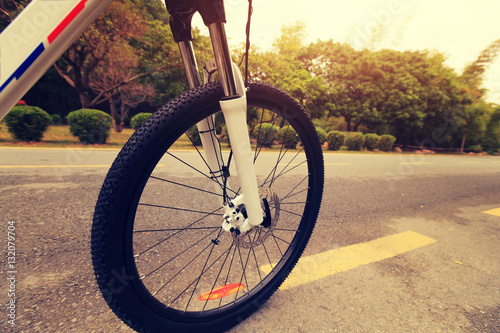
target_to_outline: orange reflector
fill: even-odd
[[[199,300],[204,301],[217,299],[225,297],[233,294],[245,288],[245,284],[235,283],[234,284],[230,284],[216,288],[199,296]]]

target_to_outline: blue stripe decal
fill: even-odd
[[[6,87],[14,78],[18,80],[43,52],[45,49],[43,42],[28,56],[28,57],[14,73],[7,80],[0,88],[0,94]]]

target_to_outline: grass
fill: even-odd
[[[68,125],[63,125],[57,126],[51,125],[44,134],[41,142],[17,142],[8,131],[5,123],[0,121],[0,147],[21,147],[44,148],[78,148],[113,149],[121,149],[135,130],[126,128],[120,133],[116,133],[112,129],[106,144],[85,145],[80,143],[77,138],[70,133]],[[194,148],[185,134],[174,145],[172,148],[182,150],[194,150]],[[338,151],[329,151],[324,148],[324,153],[365,153],[365,151],[346,151],[345,148]],[[277,150],[277,148],[265,148],[264,151],[272,151]],[[229,149],[226,143],[222,145],[223,150]]]
[[[5,123],[0,123],[0,147],[45,147],[54,148],[77,147],[83,147],[81,146],[96,148],[121,148],[133,133],[134,129],[125,129],[120,133],[116,133],[112,130],[106,144],[94,145],[84,145],[78,142],[77,137],[73,136],[69,130],[69,126],[62,125],[60,126],[49,126],[42,139],[40,142],[17,142],[8,131]]]
[[[22,142],[16,141],[8,131],[5,122],[0,122],[0,147],[22,147],[45,148],[80,148],[84,147],[100,149],[120,149],[126,143],[130,136],[134,133],[134,129],[125,128],[121,133],[115,133],[114,130],[111,130],[106,144],[85,145],[80,143],[77,137],[73,136],[69,130],[69,126],[65,125],[56,126],[52,125],[48,128],[40,142]],[[173,146],[174,149],[194,149],[187,136],[183,135]]]

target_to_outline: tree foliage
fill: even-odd
[[[113,2],[104,13],[97,18],[79,38],[75,43],[73,43],[54,66],[58,72],[71,86],[77,90],[83,108],[94,106],[100,103],[105,93],[102,91],[97,94],[92,89],[93,80],[95,79],[95,70],[101,65],[110,59],[110,50],[111,50],[126,44],[132,44],[140,39],[145,33],[147,26],[147,22],[143,14],[141,9],[131,2],[126,0]]]
[[[373,47],[359,51],[347,44],[320,40],[305,46],[306,29],[303,22],[285,25],[270,51],[262,51],[254,47],[250,48],[250,74],[253,79],[266,81],[290,93],[307,111],[315,121],[326,124],[326,132],[339,129],[380,134],[389,133],[398,138],[398,145],[464,147],[481,145],[488,149],[500,143],[499,133],[498,107],[485,102],[484,73],[500,51],[500,40],[495,41],[479,54],[478,58],[458,74],[446,65],[443,54],[427,51],[411,51],[377,50]],[[161,0],[116,0],[109,7],[68,50],[55,65],[57,72],[77,93],[82,107],[99,107],[111,113],[116,131],[120,131],[127,119],[137,112],[152,112],[142,102],[147,101],[155,106],[163,104],[188,88],[177,46],[173,40],[168,23],[168,14]],[[30,104],[39,105],[41,100],[49,101],[58,107],[44,109],[53,110],[63,116],[71,109],[60,111],[60,105],[73,105],[65,87],[61,89],[61,80],[54,79],[56,70],[52,69],[34,89],[39,93],[28,93]],[[29,1],[4,0],[0,8],[0,29],[4,28]],[[210,40],[194,30],[194,43],[200,68],[212,57]],[[49,99],[45,98],[47,91],[51,91]],[[65,90],[67,95],[56,95]]]
[[[445,55],[428,51],[357,50],[349,45],[331,41],[318,41],[307,46],[303,46],[304,26],[298,22],[295,26],[285,26],[282,30],[282,36],[275,41],[272,52],[255,52],[251,56],[252,76],[269,82],[287,91],[303,105],[313,118],[338,117],[343,119],[347,130],[394,134],[398,139],[398,144],[421,146],[436,146],[457,145],[460,140],[465,145],[476,143],[485,132],[486,121],[491,108],[483,99],[482,76],[486,67],[495,57],[500,47],[500,41],[496,41],[481,53],[477,60],[464,70],[463,74],[459,75],[445,64]]]
[[[138,73],[139,61],[139,57],[131,46],[125,43],[121,43],[114,46],[108,51],[108,55],[95,70],[94,77],[90,85],[92,90],[108,102],[114,126],[115,132],[120,133],[123,129],[125,119],[130,109],[155,96],[155,91],[150,83],[139,83],[137,79],[149,73]]]

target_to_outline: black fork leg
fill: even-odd
[[[238,96],[232,65],[232,63],[224,27],[225,19],[225,14],[223,0],[215,0],[211,1],[203,0],[166,0],[167,9],[171,15],[170,24],[175,41],[178,43],[183,61],[189,86],[193,88],[201,83],[192,45],[191,20],[195,12],[199,11],[205,24],[209,29],[215,59],[221,83],[223,87],[226,97]]]

